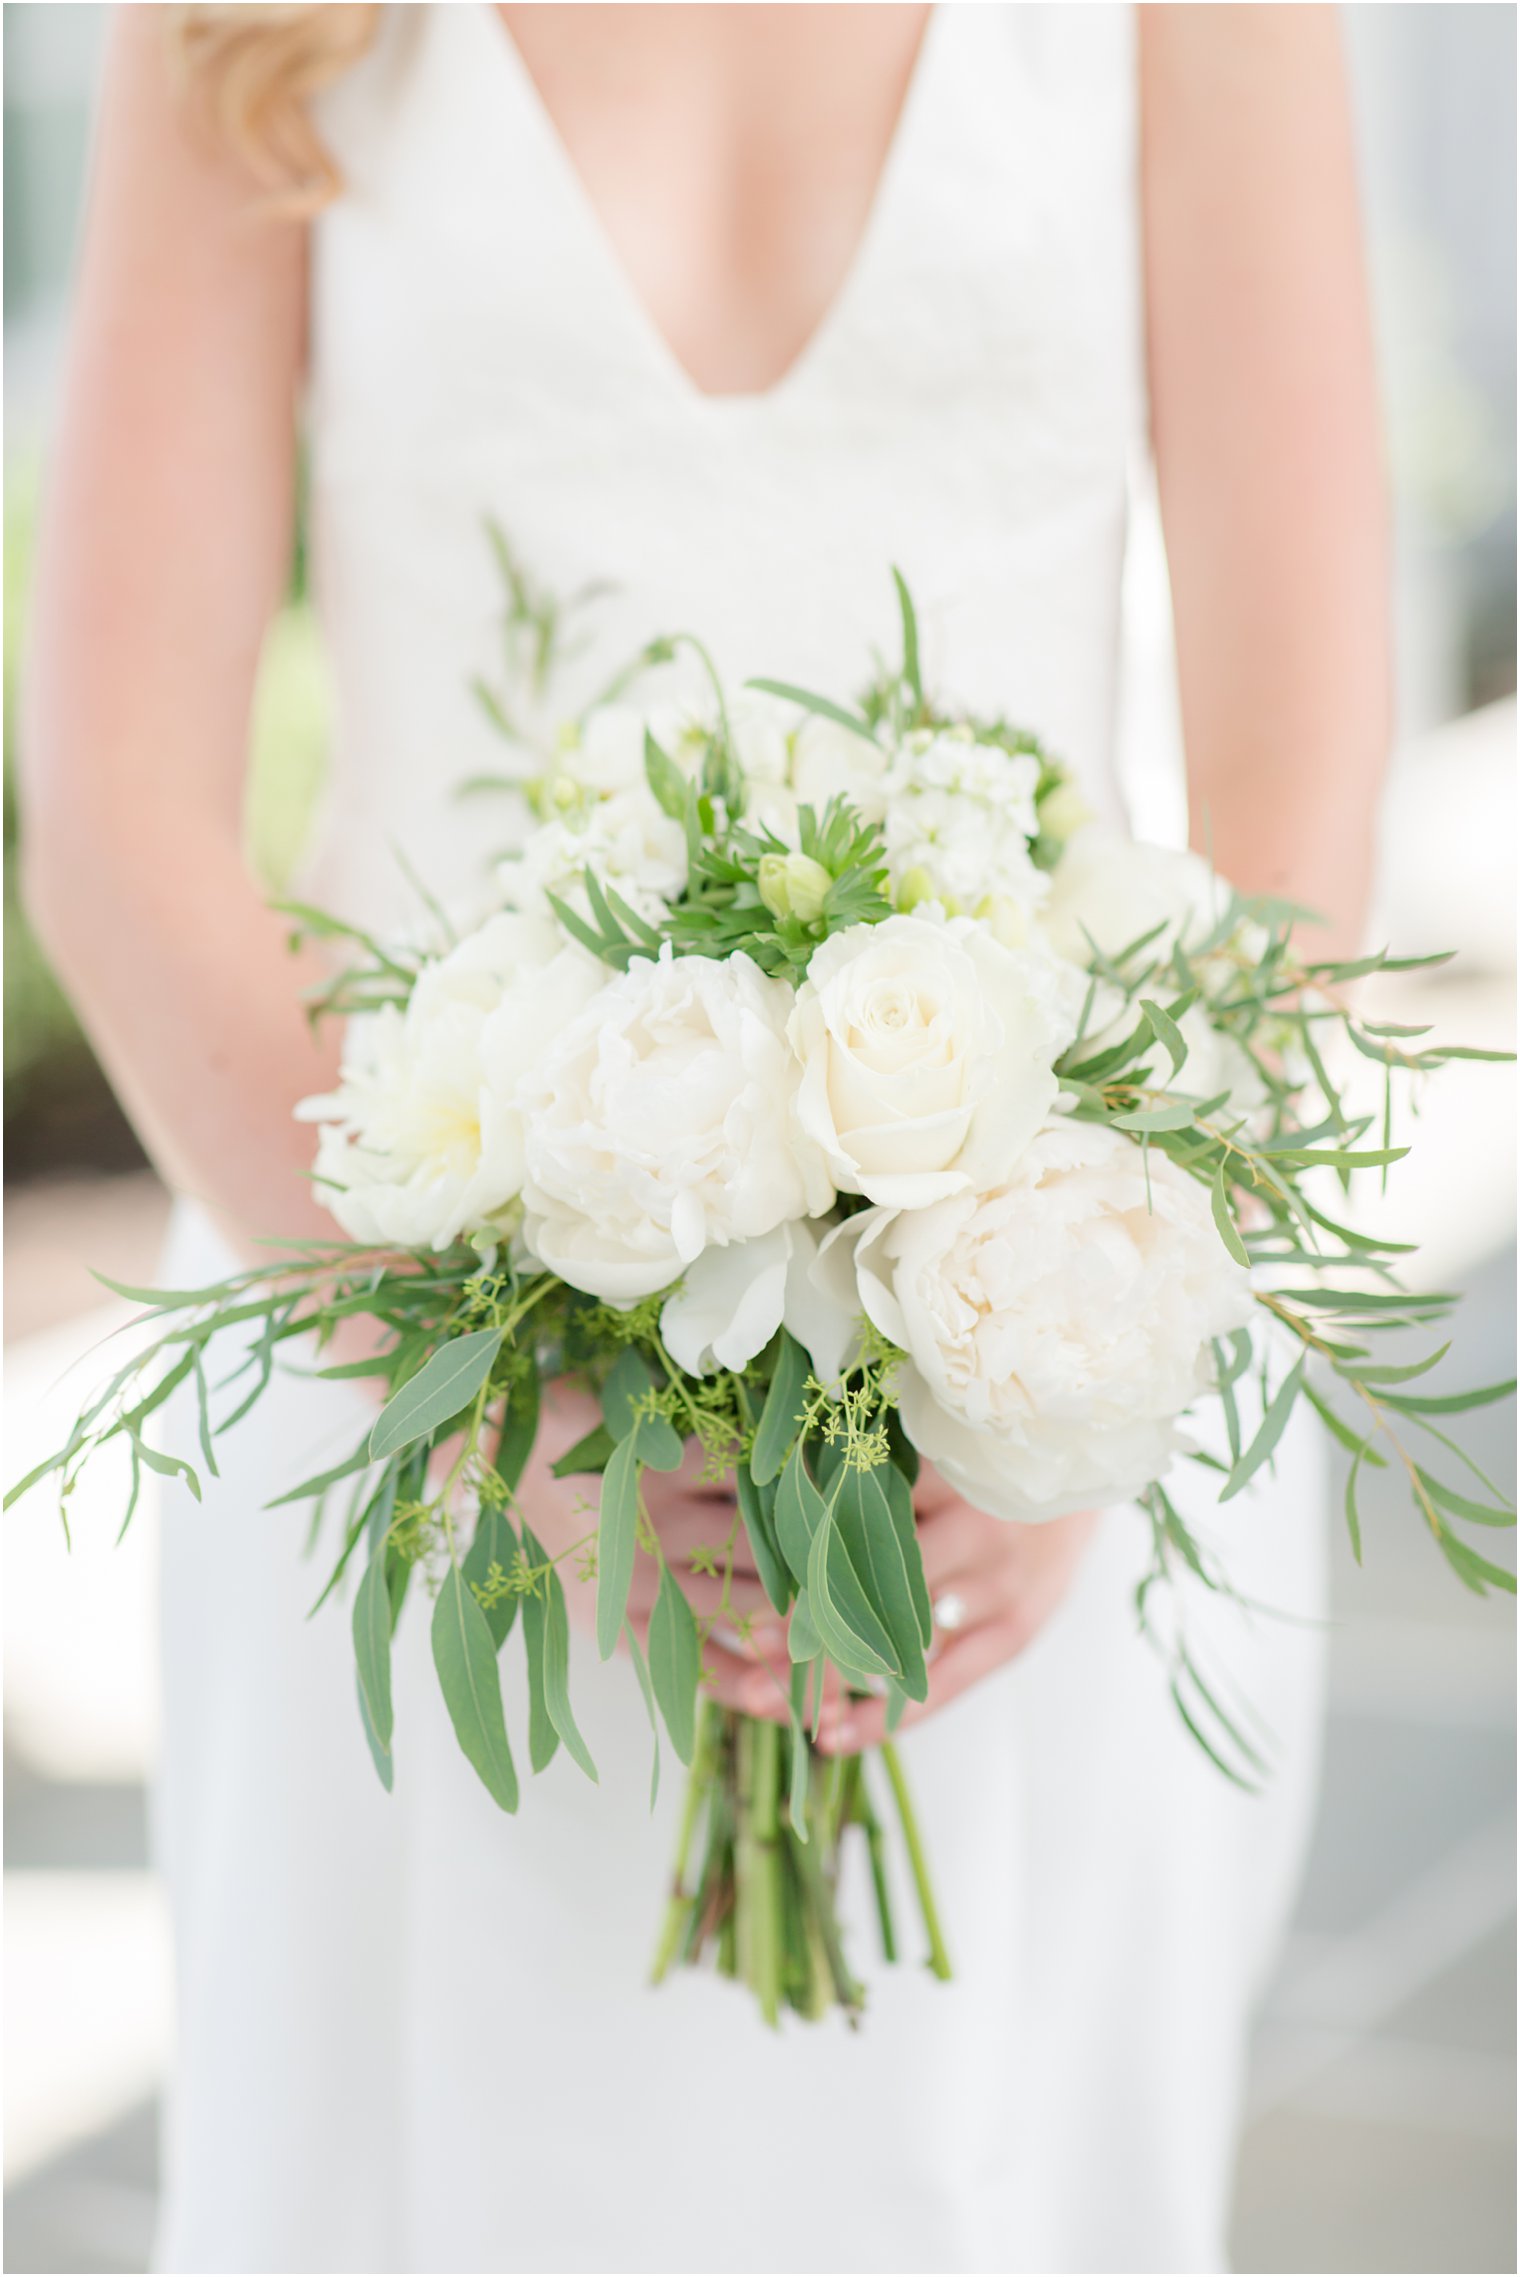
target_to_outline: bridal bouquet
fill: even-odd
[[[934,1972],[950,1968],[897,1751],[829,1762],[812,1747],[828,1668],[850,1692],[885,1694],[889,1728],[927,1692],[936,1634],[915,1533],[913,1487],[921,1458],[983,1512],[1030,1524],[1094,1506],[1134,1503],[1154,1551],[1137,1603],[1187,1725],[1226,1775],[1249,1783],[1263,1766],[1226,1686],[1153,1611],[1165,1582],[1228,1586],[1181,1519],[1165,1480],[1179,1456],[1208,1466],[1226,1503],[1265,1466],[1300,1400],[1352,1455],[1345,1506],[1354,1545],[1363,1469],[1395,1464],[1437,1551],[1470,1588],[1515,1585],[1470,1536],[1513,1517],[1444,1431],[1445,1419],[1510,1387],[1433,1397],[1415,1382],[1440,1357],[1378,1359],[1382,1332],[1438,1320],[1452,1300],[1401,1289],[1385,1243],[1344,1221],[1340,1190],[1405,1151],[1346,1107],[1339,1067],[1347,1047],[1393,1076],[1455,1055],[1356,1016],[1342,990],[1360,975],[1439,959],[1319,960],[1294,948],[1295,908],[1236,894],[1194,855],[1129,843],[1096,827],[1063,767],[1023,730],[940,707],[923,687],[913,606],[899,578],[903,652],[852,708],[772,680],[663,714],[628,701],[634,675],[560,735],[526,789],[534,817],[483,921],[457,933],[437,908],[418,939],[382,941],[305,907],[294,920],[348,955],[314,1010],[348,1017],[340,1088],[299,1110],[317,1126],[316,1178],[343,1236],[196,1291],[138,1291],[156,1332],[91,1402],[51,1462],[65,1494],[97,1448],[124,1440],[133,1468],[196,1475],[149,1441],[149,1420],[182,1383],[195,1389],[207,1471],[219,1436],[256,1405],[283,1348],[360,1315],[380,1330],[378,1356],[322,1370],[378,1378],[385,1401],[357,1446],[283,1499],[341,1500],[341,1544],[328,1589],[349,1577],[361,1725],[382,1782],[393,1782],[392,1637],[409,1595],[424,1598],[438,1680],[463,1752],[504,1811],[520,1799],[498,1663],[515,1626],[525,1648],[528,1763],[540,1771],[559,1748],[597,1777],[572,1707],[564,1559],[594,1578],[599,1653],[626,1647],[652,1723],[692,1773],[656,1974],[708,1952],[751,1987],[766,2018],[862,2004],[834,1905],[841,1852],[861,1831],[888,1958],[898,1949],[884,1846],[896,1820]],[[748,1720],[703,1698],[703,1651],[716,1626],[745,1633],[728,1597],[741,1540],[791,1643],[783,1720]],[[555,1469],[601,1482],[587,1539],[551,1555],[518,1495],[547,1382],[567,1374],[596,1390],[602,1421]],[[644,1509],[643,1478],[676,1468],[693,1444],[732,1513],[702,1561],[721,1601],[699,1618]],[[646,1650],[626,1616],[638,1556],[659,1566]],[[247,1345],[234,1376],[213,1387],[208,1362],[236,1329]],[[1221,1454],[1190,1445],[1186,1416],[1217,1408]]]

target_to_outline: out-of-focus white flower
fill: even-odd
[[[612,703],[598,707],[586,715],[574,739],[563,743],[557,755],[559,771],[577,786],[602,797],[645,785],[645,714],[631,705]]]
[[[1164,848],[1130,840],[1094,824],[1072,838],[1050,878],[1050,892],[1039,919],[1045,936],[1060,955],[1086,966],[1094,942],[1104,955],[1113,958],[1158,926],[1166,928],[1144,952],[1149,957],[1164,956],[1172,939],[1195,943],[1206,937],[1228,904],[1229,890],[1200,856],[1188,850]]]
[[[421,972],[405,1010],[389,1006],[350,1021],[338,1092],[300,1103],[298,1116],[321,1123],[316,1170],[323,1198],[344,1230],[356,1242],[442,1250],[463,1234],[489,1229],[522,1191],[525,1134],[516,1096],[523,1076],[563,1024],[578,1013],[601,986],[601,968],[542,919],[509,914],[496,917]]]
[[[777,917],[794,917],[807,925],[821,917],[827,895],[833,882],[830,872],[818,861],[798,851],[783,855],[767,854],[759,860],[757,880],[759,893],[766,907]]]
[[[818,1253],[818,1239],[811,1225],[799,1219],[756,1238],[722,1247],[710,1246],[687,1268],[680,1286],[661,1309],[661,1336],[673,1359],[690,1375],[707,1375],[719,1368],[742,1369],[762,1350],[783,1323],[811,1355],[826,1366],[841,1344],[835,1310],[827,1293],[814,1284],[812,1272]]]
[[[1058,1091],[1052,1065],[1074,1033],[1082,991],[1071,969],[1040,953],[1006,949],[975,921],[897,915],[877,925],[852,927],[824,941],[810,962],[788,1030],[803,1073],[797,1108],[803,1127],[823,1150],[839,1188],[894,1207],[915,1208],[1005,1177],[1052,1107]]]
[[[1057,784],[1039,804],[1038,815],[1041,834],[1051,839],[1066,841],[1095,819],[1094,812],[1073,781],[1068,780]]]
[[[1034,799],[1040,773],[1038,760],[950,731],[910,738],[891,766],[886,783],[885,832],[890,871],[901,898],[937,900],[951,915],[974,913],[983,905],[1006,900],[1030,909],[1044,900],[1049,882],[1030,860],[1030,844],[1039,829]]]
[[[599,993],[550,1050],[522,1097],[527,1119],[526,1236],[535,1255],[569,1284],[624,1307],[669,1285],[711,1245],[747,1241],[827,1208],[834,1194],[821,1153],[801,1130],[794,1110],[798,1073],[784,1033],[793,998],[787,983],[765,977],[748,957],[674,957],[667,949],[657,961],[638,959]]]
[[[861,1300],[875,1325],[910,1356],[896,1378],[904,1426],[914,1445],[976,1506],[1000,1517],[1032,1522],[1131,1499],[1162,1473],[1181,1444],[1176,1419],[1212,1383],[1210,1341],[1244,1324],[1252,1311],[1249,1278],[1222,1247],[1206,1190],[1153,1148],[1147,1169],[1138,1146],[1108,1128],[1057,1118],[1027,1147],[1011,1177],[989,1193],[954,1197],[923,1211],[861,1213],[830,1239],[851,1248]]]
[[[822,715],[808,713],[797,727],[792,741],[791,786],[798,802],[811,805],[820,816],[831,798],[841,796],[849,800],[865,822],[880,821],[886,810],[889,753],[859,734]]]
[[[641,915],[656,919],[686,883],[687,847],[683,826],[667,815],[642,781],[607,796],[587,799],[527,835],[517,856],[502,865],[502,886],[520,910],[538,913],[546,911],[550,892],[584,913],[586,906],[583,872],[589,867],[601,885],[610,885]]]

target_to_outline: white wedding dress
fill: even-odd
[[[424,1606],[410,1602],[400,1627],[395,1794],[381,1792],[360,1734],[345,1607],[304,1618],[326,1569],[300,1511],[263,1505],[354,1443],[367,1415],[351,1389],[288,1377],[228,1440],[203,1508],[168,1494],[163,1602],[167,1713],[159,1827],[178,1940],[179,2046],[169,2116],[162,2265],[180,2271],[1133,2271],[1219,2268],[1249,2008],[1291,1894],[1312,1798],[1321,1652],[1313,1629],[1195,1607],[1277,1740],[1278,1773],[1264,1798],[1234,1791],[1185,1737],[1131,1606],[1147,1530],[1133,1510],[1109,1512],[1067,1602],[1026,1654],[906,1740],[958,1979],[944,1988],[910,1965],[879,1969],[863,1906],[851,1949],[872,1980],[866,2028],[761,2028],[743,1995],[708,1975],[645,1988],[680,1792],[673,1764],[651,1817],[648,1729],[630,1670],[577,1643],[574,1688],[601,1785],[560,1755],[505,1819],[458,1754],[431,1676]],[[377,46],[322,107],[348,190],[315,226],[309,419],[315,569],[338,706],[331,792],[304,890],[380,926],[416,915],[397,848],[436,891],[469,892],[508,828],[505,805],[453,800],[455,785],[508,759],[467,688],[498,661],[500,595],[482,519],[497,516],[529,570],[558,592],[607,579],[577,697],[656,630],[699,630],[733,682],[756,672],[848,693],[873,647],[896,641],[890,562],[916,591],[933,677],[966,701],[1026,721],[1075,765],[1093,805],[1118,813],[1111,761],[1126,468],[1143,429],[1133,26],[1127,9],[945,5],[932,18],[864,241],[839,298],[791,372],[763,395],[704,398],[640,306],[496,12],[471,3],[386,11]],[[1290,1437],[1274,1477],[1210,1527],[1243,1591],[1302,1616],[1321,1607],[1320,1488],[1313,1452]],[[226,1269],[215,1235],[186,1208],[167,1273],[176,1285]],[[526,1698],[515,1638],[507,1651],[508,1720],[522,1733]],[[1182,1465],[1178,1497],[1205,1512],[1207,1475]]]

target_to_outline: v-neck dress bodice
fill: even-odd
[[[1034,725],[1108,804],[1126,477],[1143,418],[1137,267],[1132,29],[1125,9],[946,6],[930,18],[861,241],[838,294],[790,370],[765,393],[707,397],[695,387],[645,310],[496,9],[471,3],[391,10],[374,54],[329,96],[324,118],[348,187],[315,229],[309,420],[315,562],[338,703],[335,780],[316,885],[376,916],[404,892],[386,834],[452,875],[480,834],[447,797],[453,783],[510,761],[468,688],[472,671],[494,668],[500,593],[481,519],[496,516],[528,571],[560,594],[606,581],[584,670],[593,679],[657,631],[696,630],[732,678],[760,673],[848,693],[895,623],[888,563],[900,565],[921,607],[928,661],[947,689]]]
[[[916,1966],[878,1967],[864,1867],[846,1889],[853,1962],[870,1982],[866,2028],[762,2030],[744,1998],[710,1975],[645,1986],[681,1795],[671,1762],[651,1815],[648,1729],[630,1670],[575,1637],[571,1687],[601,1783],[559,1755],[505,1820],[460,1757],[430,1673],[425,1604],[408,1604],[396,1639],[395,1793],[380,1791],[360,1731],[344,1610],[306,1617],[326,1567],[304,1556],[306,1517],[275,1498],[350,1450],[368,1415],[355,1386],[287,1376],[228,1441],[202,1508],[164,1481],[165,1744],[159,1829],[176,1931],[179,2013],[161,2264],[182,2271],[1182,2271],[1219,2269],[1249,2008],[1291,1889],[1311,1799],[1320,1646],[1314,1628],[1193,1607],[1189,1642],[1259,1710],[1277,1750],[1266,1796],[1238,1794],[1190,1746],[1133,1617],[1149,1537],[1133,1509],[1106,1512],[1069,1595],[1027,1651],[903,1739],[957,1977],[944,1987]],[[1094,806],[1117,810],[1111,751],[1127,465],[1143,430],[1134,27],[1128,8],[947,4],[931,17],[864,237],[841,290],[791,371],[765,394],[704,398],[656,330],[494,9],[459,1],[387,11],[372,52],[321,104],[347,188],[313,228],[308,426],[314,569],[336,708],[331,784],[303,881],[311,897],[381,927],[416,911],[398,851],[436,893],[468,897],[502,846],[506,809],[450,795],[468,778],[515,764],[468,687],[499,664],[501,595],[483,523],[494,516],[530,574],[561,595],[605,583],[561,693],[571,709],[655,631],[696,630],[732,679],[760,673],[841,692],[896,632],[889,563],[916,592],[928,668],[943,688],[1030,725],[1076,766]],[[1229,1504],[1222,1548],[1246,1598],[1311,1615],[1321,1595],[1316,1469],[1291,1432],[1268,1478]],[[185,1214],[165,1273],[172,1286],[227,1270],[207,1222]],[[1210,1534],[1206,1475],[1173,1481],[1188,1522]],[[504,1688],[515,1733],[525,1713],[512,1639]],[[193,1400],[175,1426],[195,1454]]]

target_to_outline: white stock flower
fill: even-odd
[[[739,953],[725,960],[672,956],[667,948],[658,961],[637,959],[595,998],[546,1056],[523,1098],[528,1120],[527,1238],[535,1255],[570,1285],[624,1307],[669,1285],[711,1245],[748,1240],[827,1207],[834,1193],[819,1151],[802,1134],[795,1115],[797,1071],[784,1034],[792,993]]]
[[[1005,1176],[1053,1106],[1058,1091],[1052,1065],[1074,1033],[1082,995],[1074,974],[1045,955],[1005,947],[974,921],[898,915],[876,925],[851,927],[825,941],[812,958],[787,1030],[803,1070],[797,1110],[804,1130],[823,1149],[838,1187],[886,1205],[913,1209]]]
[[[1039,919],[1046,937],[1059,954],[1085,966],[1091,961],[1090,939],[1106,957],[1115,957],[1157,926],[1166,928],[1144,954],[1163,957],[1173,939],[1196,942],[1205,938],[1228,903],[1228,889],[1197,853],[1131,841],[1097,824],[1083,829],[1071,840],[1051,876],[1049,897]]]
[[[1038,761],[1030,754],[1013,754],[954,732],[912,737],[889,769],[884,833],[894,888],[908,887],[913,900],[936,899],[951,913],[979,914],[984,903],[1001,899],[1030,909],[1046,896],[1049,881],[1033,864],[1029,849],[1039,827],[1034,798],[1040,774]]]
[[[806,1220],[795,1220],[751,1240],[705,1249],[687,1270],[677,1291],[666,1302],[661,1313],[661,1336],[674,1361],[690,1375],[707,1375],[719,1368],[743,1369],[765,1346],[783,1323],[821,1367],[826,1366],[840,1339],[832,1305],[811,1277],[818,1252],[818,1238]]]
[[[644,758],[646,723],[644,714],[631,705],[611,703],[594,708],[585,718],[575,740],[563,746],[557,756],[559,770],[579,786],[602,796],[643,786],[646,780]]]
[[[1029,1145],[1013,1175],[992,1192],[953,1198],[921,1212],[863,1212],[833,1237],[851,1242],[861,1300],[876,1326],[910,1356],[896,1378],[904,1427],[915,1445],[970,1502],[996,1516],[1030,1522],[1131,1499],[1162,1473],[1181,1444],[1176,1419],[1212,1382],[1210,1341],[1245,1323],[1251,1311],[1249,1275],[1229,1258],[1214,1224],[1208,1192],[1157,1150],[1150,1151],[1149,1177],[1138,1146],[1115,1131],[1058,1117]]]
[[[628,788],[578,802],[560,817],[544,823],[526,837],[517,856],[501,865],[502,886],[520,910],[546,912],[551,892],[584,914],[586,901],[583,872],[589,867],[601,885],[613,887],[637,912],[651,919],[659,917],[686,882],[687,848],[683,826],[664,813],[646,786],[640,781]]]
[[[321,1122],[316,1169],[323,1199],[350,1238],[367,1243],[442,1250],[462,1235],[486,1229],[521,1193],[525,1138],[516,1096],[523,1076],[546,1045],[600,987],[600,967],[542,919],[508,914],[494,918],[420,973],[405,1010],[390,1005],[349,1022],[340,1086],[335,1094],[301,1102],[298,1117]]]

